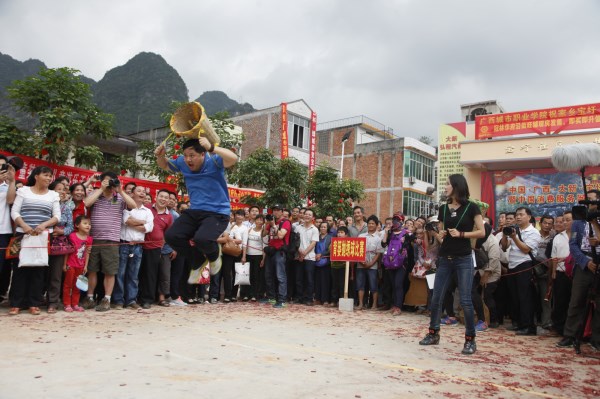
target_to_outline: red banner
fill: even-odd
[[[287,104],[285,103],[281,103],[281,159],[286,159],[288,156],[288,125]]]
[[[331,244],[330,261],[337,261],[365,262],[366,258],[366,238],[364,237],[359,238],[337,237],[333,237]]]
[[[264,193],[264,191],[258,190],[233,187],[228,186],[228,191],[230,199],[231,210],[233,211],[238,209],[242,209],[249,206],[254,204],[249,204],[241,203],[241,198],[248,195],[254,198],[261,197]]]
[[[476,116],[475,127],[475,137],[479,140],[497,137],[531,133],[536,133],[541,135],[556,134],[564,130],[578,130],[595,128],[600,127],[600,103],[583,105],[508,113]]]
[[[92,176],[101,172],[63,165],[58,165],[42,160],[17,154],[24,162],[23,168],[16,172],[16,179],[25,182],[33,169],[38,166],[46,166],[52,169],[54,173],[54,177],[65,176],[69,178],[70,184],[77,183],[82,183],[86,181]],[[122,176],[118,176],[123,185],[133,181],[136,185],[144,187],[154,200],[157,191],[161,189],[166,189],[172,192],[177,192],[176,185],[139,179]],[[0,150],[0,154],[9,156],[14,154]]]
[[[309,162],[308,169],[309,173],[313,172],[315,168],[316,144],[316,136],[317,120],[317,116],[314,110],[311,114],[310,138],[309,153]]]

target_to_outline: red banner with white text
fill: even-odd
[[[281,159],[286,159],[288,156],[288,122],[287,107],[287,103],[281,103]]]
[[[57,165],[43,160],[11,153],[0,150],[0,154],[8,156],[15,155],[19,156],[24,162],[23,167],[16,174],[16,179],[25,183],[33,168],[40,166],[46,166],[52,169],[54,173],[54,177],[65,176],[69,178],[70,184],[77,183],[82,183],[86,181],[93,175],[101,173],[96,171],[64,165]],[[157,191],[161,189],[165,189],[173,192],[177,192],[176,185],[139,179],[123,176],[118,176],[123,185],[133,181],[137,185],[145,188],[147,193],[154,199]]]
[[[479,140],[497,137],[531,133],[536,133],[540,135],[557,134],[564,130],[580,130],[600,127],[600,103],[526,111],[508,113],[476,116],[475,127],[475,138]]]
[[[316,146],[316,136],[317,120],[317,116],[314,110],[311,114],[310,136],[309,155],[309,162],[308,169],[309,173],[313,172],[315,168]]]

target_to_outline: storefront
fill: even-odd
[[[468,181],[472,197],[480,199],[491,205],[488,214],[496,220],[499,212],[513,211],[520,206],[528,206],[537,218],[546,213],[554,216],[572,208],[584,195],[582,179],[579,171],[567,172],[558,172],[551,164],[552,149],[577,143],[588,143],[592,145],[600,145],[600,104],[566,107],[501,114],[477,116],[475,123],[466,124],[466,139],[459,144],[460,152],[460,162],[464,167],[464,173]],[[585,171],[587,189],[600,189],[600,158],[596,165],[590,165]]]

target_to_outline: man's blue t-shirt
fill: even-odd
[[[190,209],[213,212],[230,216],[230,201],[225,176],[225,169],[223,163],[223,159],[217,154],[210,154],[207,152],[201,169],[197,172],[192,172],[184,160],[184,156],[180,156],[175,160],[169,160],[169,167],[174,172],[179,171],[183,174],[188,193],[190,200]]]

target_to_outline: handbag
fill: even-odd
[[[237,262],[235,264],[235,280],[234,285],[250,285],[250,263],[248,262],[245,263]]]
[[[19,262],[18,267],[39,266],[48,266],[48,230],[45,230],[38,235],[25,235],[22,240],[22,248],[19,255]]]
[[[210,268],[207,264],[203,267],[200,267],[196,269],[191,269],[190,274],[188,278],[188,284],[196,284],[205,285],[210,283]]]
[[[57,236],[51,236],[50,243],[48,251],[49,255],[53,256],[58,255],[64,255],[69,254],[75,252],[75,248],[67,236],[63,235]]]
[[[235,257],[239,257],[242,253],[242,249],[233,241],[227,241],[226,243],[222,245],[222,253]]]
[[[21,244],[23,236],[19,235],[20,236],[15,236],[11,237],[7,247],[5,251],[5,259],[15,259],[19,257],[19,255],[21,248]]]

